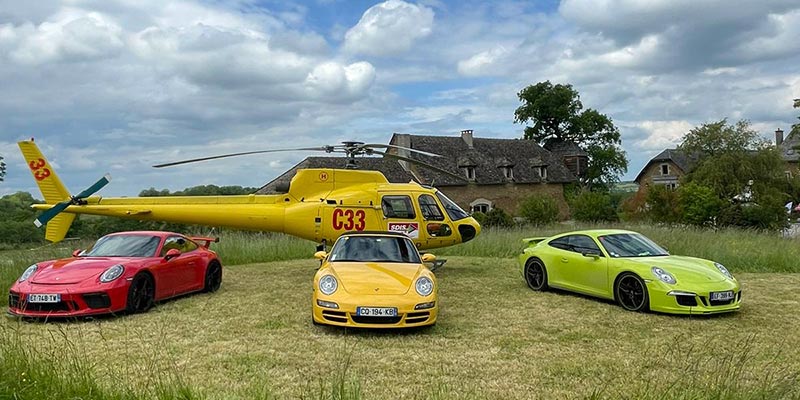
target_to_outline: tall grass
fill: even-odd
[[[716,339],[711,343],[695,344],[688,338],[677,337],[673,344],[662,350],[665,357],[655,360],[655,365],[642,365],[640,373],[646,384],[634,383],[619,386],[613,390],[598,389],[590,398],[658,400],[676,399],[681,400],[708,399],[728,400],[795,399],[800,398],[800,370],[781,362],[784,356],[780,349],[761,351],[754,348],[755,334],[745,339],[730,343],[722,339]],[[725,346],[729,351],[720,354],[718,346]],[[765,363],[759,360],[770,360]]]
[[[95,366],[80,356],[85,351],[71,341],[63,331],[50,336],[51,343],[41,344],[35,347],[22,339],[21,333],[16,330],[14,326],[0,325],[0,399],[42,399],[46,400],[77,399],[121,400],[136,399],[189,400],[204,398],[183,383],[175,371],[166,375],[152,373],[152,378],[148,386],[132,387],[128,386],[125,373],[121,373],[105,377],[102,380],[113,381],[113,390],[99,384],[101,377],[95,372]]]

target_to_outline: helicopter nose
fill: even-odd
[[[480,230],[480,224],[474,218],[470,218],[464,222],[467,223],[462,223],[458,225],[458,230],[460,234],[462,239],[462,243],[468,242],[474,238],[479,234]]]

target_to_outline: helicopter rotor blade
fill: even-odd
[[[83,191],[67,200],[57,203],[51,208],[46,210],[34,221],[34,225],[40,227],[48,222],[64,210],[71,205],[75,205],[80,203],[80,201],[88,197],[98,191],[110,182],[111,178],[110,174],[106,174],[91,186]]]
[[[374,150],[374,153],[383,155],[385,157],[394,158],[400,160],[406,161],[435,171],[463,181],[467,180],[466,178],[460,175],[455,174],[447,170],[418,160],[406,157]]]
[[[223,158],[246,155],[290,151],[322,151],[330,153],[334,151],[334,146],[324,146],[320,147],[295,148],[287,149],[280,149],[264,150],[243,152],[226,154],[185,160],[153,165],[154,168],[159,168],[184,164],[203,161]]]
[[[405,150],[411,153],[419,154],[434,157],[442,157],[442,155],[423,151],[396,145],[386,144],[364,144],[359,147],[371,147],[375,148],[396,149]]]

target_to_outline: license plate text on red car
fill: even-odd
[[[32,303],[57,303],[61,301],[60,294],[28,294],[27,302]]]
[[[710,300],[715,301],[721,301],[730,300],[734,298],[734,294],[733,291],[724,291],[722,292],[710,292]]]
[[[393,317],[397,316],[397,308],[383,307],[357,307],[357,316],[366,316],[389,317]]]

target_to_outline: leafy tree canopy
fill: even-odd
[[[800,135],[800,123],[799,123],[792,125],[792,129],[790,134],[795,134]],[[792,107],[800,109],[800,98],[796,99],[794,99],[794,103]],[[800,116],[798,116],[799,121],[800,120]]]
[[[621,146],[620,132],[607,116],[593,109],[584,110],[578,92],[570,85],[552,84],[549,80],[525,87],[517,94],[522,104],[516,109],[514,123],[529,124],[524,130],[524,138],[536,141],[546,147],[549,142],[562,141],[575,143],[588,153],[589,166],[585,176],[580,177],[581,184],[590,188],[595,187],[605,188],[619,181],[619,176],[626,172],[628,165],[625,153]]]
[[[759,133],[752,129],[748,120],[741,120],[733,124],[728,124],[727,119],[723,119],[717,122],[707,123],[694,128],[685,134],[679,149],[688,154],[695,154],[703,158],[732,153],[744,153],[762,149],[770,146],[769,142],[760,137]]]
[[[4,159],[1,155],[0,157],[0,182],[3,182],[6,174],[6,162],[5,164]]]

